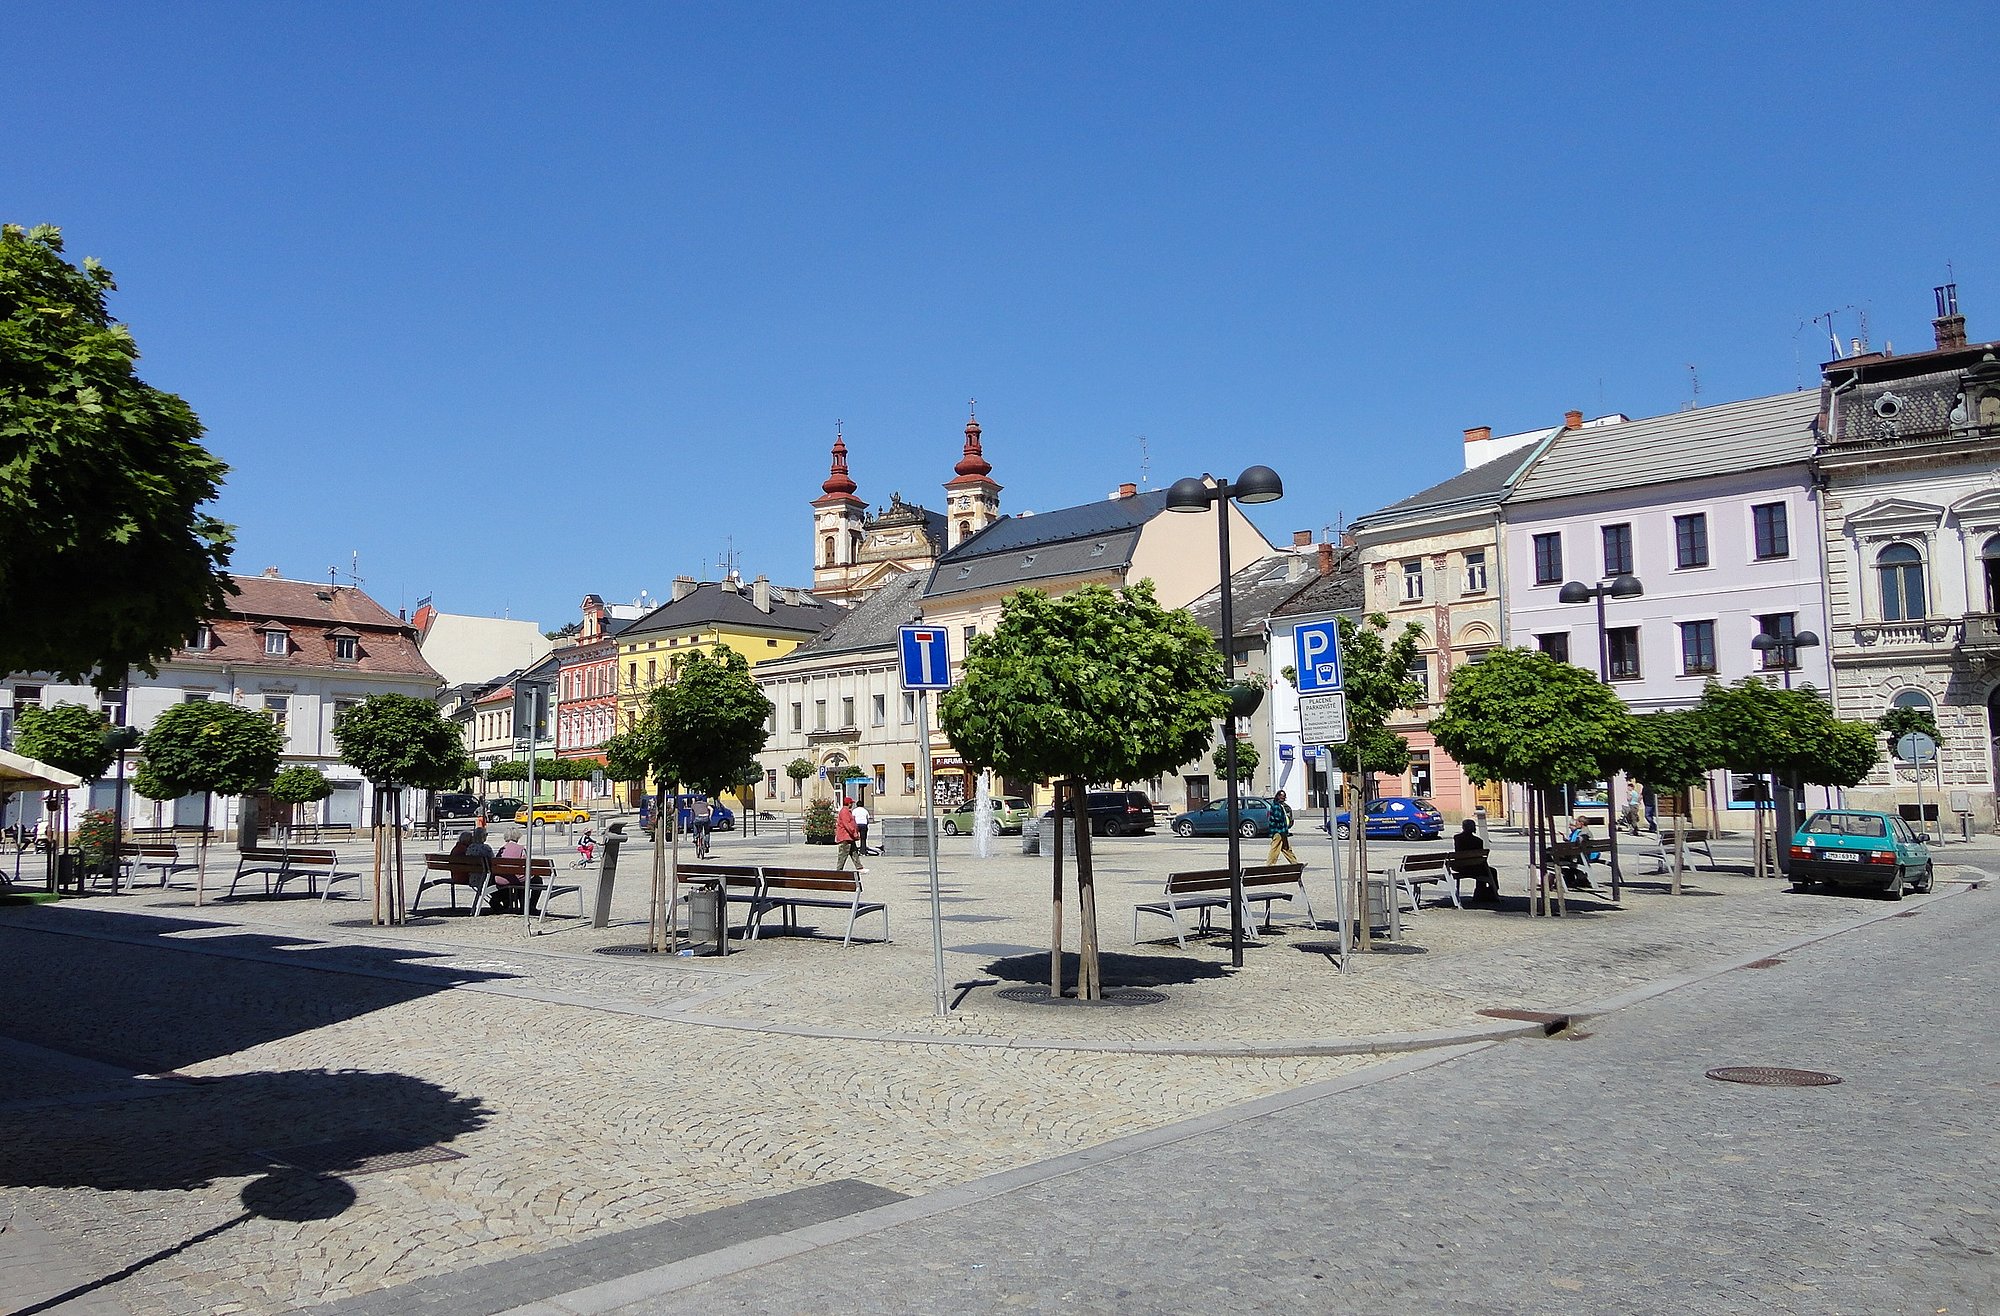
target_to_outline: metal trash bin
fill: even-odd
[[[1367,881],[1367,915],[1370,927],[1377,929],[1394,929],[1399,927],[1399,920],[1389,901],[1394,898],[1395,890],[1393,882],[1386,876],[1370,875]]]
[[[1041,854],[1040,839],[1041,822],[1035,818],[1024,821],[1021,836],[1021,852],[1025,855],[1037,855]]]
[[[691,947],[696,954],[719,955],[727,954],[727,931],[724,919],[723,887],[718,883],[689,884],[686,896],[688,915],[688,930]]]

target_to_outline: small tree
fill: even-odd
[[[1709,771],[1719,764],[1705,719],[1693,709],[1646,713],[1630,718],[1623,738],[1610,755],[1616,767],[1644,786],[1689,797],[1694,786],[1704,781]],[[1682,837],[1683,817],[1674,815],[1675,853],[1671,890],[1679,895],[1685,870]]]
[[[47,707],[30,707],[20,711],[15,731],[14,748],[19,753],[91,782],[100,779],[116,756],[105,740],[110,723],[101,711],[72,703],[60,703]],[[69,843],[69,793],[63,793],[60,849]]]
[[[1253,780],[1255,771],[1260,762],[1260,755],[1254,744],[1239,738],[1236,747],[1236,775],[1238,781],[1247,785]],[[1218,747],[1211,759],[1217,776],[1227,777],[1227,747]]]
[[[1594,674],[1530,649],[1502,648],[1454,671],[1441,711],[1430,723],[1434,740],[1477,782],[1500,781],[1520,783],[1532,787],[1530,863],[1540,873],[1547,819],[1542,799],[1546,789],[1601,781],[1617,769],[1617,748],[1626,738],[1631,717],[1619,697]]]
[[[0,506],[0,602],[0,671],[49,671],[76,681],[93,674],[100,689],[116,688],[133,665],[145,670],[183,644],[199,620],[220,613],[232,588],[224,571],[232,542],[229,527],[198,509],[215,498],[227,467],[198,444],[203,428],[184,399],[146,385],[133,371],[138,351],[129,330],[111,320],[105,296],[116,286],[109,272],[89,258],[79,268],[66,261],[58,228],[0,225]]]
[[[288,806],[286,822],[288,831],[297,822],[294,813],[298,806],[323,801],[333,793],[333,784],[320,769],[302,765],[294,765],[279,772],[271,785],[270,794],[280,802]]]
[[[961,681],[940,700],[940,719],[949,741],[970,764],[1031,780],[1058,779],[1058,813],[1074,827],[1081,930],[1078,995],[1086,1000],[1102,997],[1085,791],[1088,785],[1150,778],[1202,756],[1214,738],[1214,723],[1226,713],[1220,658],[1213,636],[1184,611],[1161,609],[1149,580],[1118,591],[1092,584],[1057,598],[1027,589],[1007,598],[996,630],[973,638]],[[1059,831],[1055,841],[1050,995],[1062,995],[1062,846]]]
[[[381,824],[385,795],[399,812],[402,789],[437,790],[450,788],[465,777],[468,766],[462,736],[432,701],[399,694],[379,694],[342,710],[335,720],[332,733],[344,759],[374,785],[374,906],[371,919],[375,924],[404,922],[405,903],[400,827],[394,829],[392,856]],[[385,886],[384,869],[392,863],[392,879]]]
[[[644,748],[657,785],[689,785],[715,797],[734,784],[741,765],[754,759],[767,740],[772,705],[755,684],[744,656],[719,644],[708,653],[689,654],[676,680],[652,690],[641,726],[633,733]],[[673,864],[669,873],[665,847],[655,846],[651,945],[657,950],[667,950],[676,933],[673,926],[678,877],[678,829],[667,820],[664,793],[656,804],[658,824],[672,828]]]
[[[155,799],[201,794],[203,802],[202,833],[197,864],[196,904],[205,903],[205,860],[208,841],[210,796],[216,794],[242,796],[268,787],[275,777],[284,741],[272,719],[229,702],[199,701],[173,705],[162,711],[143,740],[142,794]]]
[[[784,773],[795,785],[795,795],[799,794],[803,782],[815,776],[817,772],[815,765],[808,759],[802,757],[793,760],[785,765]]]
[[[1913,733],[1922,733],[1941,743],[1942,735],[1933,712],[1929,707],[1917,708],[1898,706],[1890,708],[1876,723],[1886,733],[1891,748],[1905,735]]]
[[[1358,620],[1345,616],[1335,619],[1341,646],[1342,683],[1346,698],[1348,741],[1330,749],[1344,776],[1349,811],[1354,881],[1351,898],[1343,892],[1364,945],[1372,945],[1372,930],[1366,915],[1364,876],[1368,870],[1366,827],[1360,824],[1367,799],[1371,798],[1373,774],[1405,772],[1410,762],[1408,739],[1389,730],[1388,722],[1397,711],[1421,708],[1425,695],[1424,687],[1409,676],[1418,659],[1423,630],[1416,622],[1406,623],[1391,639],[1389,618],[1379,613]],[[1296,669],[1286,668],[1289,677],[1296,686]]]
[[[609,737],[601,747],[605,757],[605,772],[611,780],[623,783],[639,784],[645,781],[650,771],[651,746],[648,738],[632,730]]]

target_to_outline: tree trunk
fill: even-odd
[[[392,796],[390,825],[394,848],[394,922],[400,925],[406,922],[406,912],[405,880],[402,831],[400,823],[402,791],[399,787]]]
[[[386,922],[385,911],[386,907],[383,872],[383,838],[381,826],[382,802],[382,793],[378,787],[372,794],[370,815],[372,879],[372,901],[371,924],[379,927]]]
[[[1061,999],[1063,993],[1064,970],[1063,965],[1063,876],[1064,830],[1066,817],[1065,802],[1069,795],[1069,781],[1063,780],[1055,784],[1052,850],[1053,854],[1052,919],[1049,986],[1051,1000]]]
[[[196,905],[201,906],[205,904],[205,878],[210,814],[211,794],[203,791],[203,802],[202,829],[198,845],[197,872]]]
[[[1094,1001],[1102,998],[1102,982],[1099,964],[1090,827],[1086,806],[1087,796],[1081,781],[1072,785],[1072,797],[1077,803],[1075,810],[1077,883],[1080,923],[1080,957],[1078,987],[1078,999]]]
[[[1681,894],[1685,863],[1683,818],[1679,812],[1673,818],[1674,838],[1674,869],[1671,889],[1671,893],[1677,896]]]

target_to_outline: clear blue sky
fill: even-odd
[[[11,121],[0,169],[0,219],[63,226],[73,257],[98,256],[122,281],[113,308],[137,333],[147,380],[188,397],[232,471],[219,513],[238,527],[237,569],[309,578],[359,553],[367,589],[392,609],[433,593],[443,609],[566,623],[585,590],[623,601],[682,572],[711,577],[732,538],[744,574],[808,580],[809,519],[837,418],[844,420],[862,497],[939,502],[973,395],[1008,511],[1098,499],[1150,460],[1151,483],[1264,461],[1284,474],[1289,495],[1256,518],[1274,539],[1364,513],[1457,471],[1463,428],[1553,425],[1565,408],[1657,415],[1686,403],[1694,364],[1705,403],[1811,384],[1826,335],[1803,321],[1837,308],[1839,334],[1924,347],[1934,286],[1953,261],[1974,337],[2000,338],[1997,37],[1979,6],[1758,5],[507,5],[15,5],[0,33]]]

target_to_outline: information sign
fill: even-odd
[[[1344,693],[1332,693],[1319,695],[1301,696],[1299,706],[1302,739],[1316,745],[1344,745],[1348,739],[1347,714]]]

